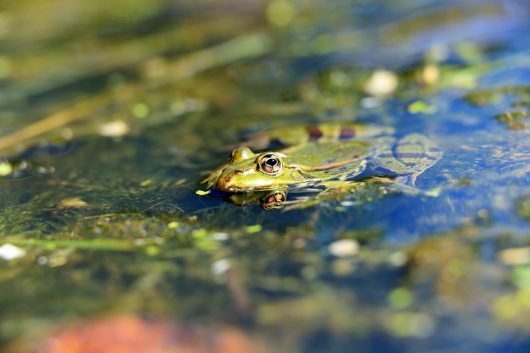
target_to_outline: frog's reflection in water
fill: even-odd
[[[265,210],[280,209],[284,207],[286,203],[287,199],[287,192],[284,190],[271,190],[269,191],[254,192],[240,193],[235,193],[228,196],[228,200],[232,203],[236,205],[247,205],[257,203]]]

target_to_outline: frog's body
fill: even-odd
[[[315,192],[319,194],[333,190],[343,190],[347,194],[353,185],[370,176],[391,177],[408,176],[410,184],[414,184],[416,177],[437,162],[441,157],[442,153],[438,147],[425,136],[418,134],[410,134],[398,140],[390,134],[393,130],[373,125],[352,125],[340,128],[335,124],[330,124],[324,127],[298,128],[288,132],[289,139],[273,138],[285,145],[287,141],[294,141],[296,136],[293,131],[309,131],[309,136],[300,136],[296,139],[298,143],[275,152],[254,153],[247,147],[236,148],[230,155],[229,163],[216,170],[204,181],[210,189],[232,194],[231,200],[236,203],[245,204],[256,195],[259,200],[269,200],[272,208],[277,208],[281,200],[286,200],[286,191],[298,193]],[[327,130],[333,132],[335,139],[330,138],[323,132]],[[253,196],[248,193],[261,193]],[[260,137],[260,143],[265,138]]]
[[[250,137],[243,145],[254,149],[263,150],[275,145],[279,145],[283,147],[290,146],[297,146],[312,142],[329,143],[333,143],[355,139],[369,139],[384,136],[391,136],[394,132],[394,128],[377,125],[356,123],[352,124],[340,123],[324,123],[316,125],[298,125],[287,127],[271,129],[265,132],[256,134]]]

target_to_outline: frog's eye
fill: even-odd
[[[267,153],[258,157],[258,166],[260,171],[268,175],[273,176],[277,175],[281,172],[283,168],[282,163],[280,156],[274,153]]]

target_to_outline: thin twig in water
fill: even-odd
[[[108,95],[101,95],[83,101],[72,107],[55,113],[25,127],[6,136],[0,138],[0,150],[12,147],[23,142],[46,133],[54,129],[59,128],[75,121],[85,118],[96,109],[104,106],[109,100]]]

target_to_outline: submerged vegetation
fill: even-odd
[[[530,347],[528,316],[530,309],[530,52],[530,10],[523,1],[475,1],[468,3],[401,1],[158,1],[123,0],[80,2],[63,0],[21,1],[3,3],[0,20],[0,351],[62,353],[40,343],[50,337],[62,342],[86,342],[86,336],[102,337],[94,342],[108,343],[101,334],[110,328],[137,333],[148,346],[155,335],[168,339],[175,351],[236,352],[225,347],[268,352],[373,352],[524,352]],[[397,140],[418,133],[439,145],[444,157],[423,170],[413,189],[392,188],[381,178],[352,184],[346,193],[328,189],[301,208],[265,211],[255,201],[236,194],[235,206],[220,198],[197,194],[201,181],[226,162],[228,153],[241,144],[263,151],[264,131],[280,131],[281,138],[297,138],[296,127],[354,123],[385,127]],[[208,347],[174,339],[183,332],[199,341],[221,336]],[[269,201],[279,203],[285,195],[275,194]]]

